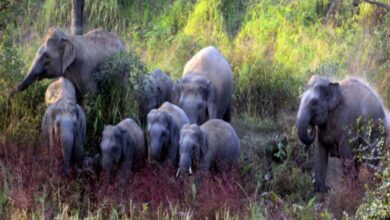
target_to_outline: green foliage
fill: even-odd
[[[264,116],[276,114],[278,111],[298,102],[298,88],[300,84],[300,81],[279,65],[274,65],[270,62],[256,62],[252,63],[245,63],[237,69],[233,70],[236,72],[234,97],[235,97],[234,103],[236,108],[238,108],[242,111],[246,111]]]
[[[8,91],[15,86],[19,82],[22,80],[22,73],[26,71],[24,62],[21,59],[20,53],[12,40],[13,36],[7,31],[3,33],[0,51],[0,90],[2,91],[0,94],[0,120],[3,122],[0,128],[1,132],[15,138],[22,137],[33,139],[37,138],[40,130],[40,123],[44,110],[43,96],[45,89],[45,83],[36,83],[29,87],[29,89],[19,94],[11,100],[8,99]]]
[[[361,162],[365,161],[372,162],[378,161],[384,159],[384,150],[385,140],[386,134],[384,121],[380,119],[377,123],[374,124],[373,120],[369,119],[365,124],[362,120],[360,116],[356,122],[356,127],[349,130],[350,139],[349,140],[350,143],[357,143],[358,145],[354,152],[358,160]]]
[[[304,172],[295,165],[290,162],[286,162],[284,163],[273,167],[272,171],[272,175],[274,179],[271,183],[270,188],[271,190],[284,197],[289,201],[294,201],[298,202],[302,201],[306,201],[312,196],[313,188],[310,174]]]
[[[147,73],[147,69],[144,65],[134,53],[131,50],[130,52],[126,52],[115,54],[102,64],[93,76],[97,83],[98,94],[92,95],[91,94],[87,95],[85,103],[83,106],[85,108],[87,116],[87,142],[89,146],[96,146],[99,142],[99,138],[103,129],[105,124],[115,124],[128,117],[138,120],[138,110],[139,102],[143,93],[143,87],[144,77]]]
[[[379,182],[376,187],[370,186],[374,189],[368,192],[368,194],[366,195],[364,203],[361,204],[358,209],[355,217],[358,219],[388,219],[390,216],[390,152],[388,151],[384,157],[383,165],[383,169],[378,172],[376,176],[378,178]]]

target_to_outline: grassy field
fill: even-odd
[[[335,187],[327,195],[315,195],[313,188],[313,148],[306,150],[298,140],[294,124],[299,102],[299,96],[312,73],[324,75],[336,80],[349,76],[360,77],[376,89],[387,107],[390,107],[390,14],[379,7],[364,2],[354,8],[351,0],[342,1],[333,15],[327,15],[331,0],[294,0],[290,1],[272,0],[257,1],[253,0],[165,0],[125,1],[121,0],[85,1],[86,31],[99,27],[105,28],[119,35],[126,44],[129,59],[117,57],[109,61],[101,72],[129,71],[133,77],[129,94],[134,98],[137,94],[138,76],[159,68],[167,72],[175,79],[181,76],[185,64],[199,49],[212,44],[223,53],[231,64],[234,74],[234,114],[232,123],[240,138],[242,147],[241,164],[235,172],[214,177],[205,177],[200,185],[193,177],[181,184],[174,178],[175,170],[169,167],[147,167],[134,175],[126,185],[110,185],[102,178],[91,175],[73,173],[70,179],[61,176],[62,156],[60,149],[49,150],[40,137],[40,123],[45,110],[43,99],[45,90],[50,81],[44,80],[36,83],[10,101],[6,100],[8,90],[24,77],[48,27],[55,26],[69,32],[71,0],[6,0],[0,4],[0,214],[0,219],[76,219],[80,218],[103,219],[290,219],[385,219],[390,217],[389,200],[390,157],[385,153],[382,166],[372,179],[363,170],[359,175],[359,181],[352,181],[348,178],[340,179],[336,171],[330,173]],[[104,123],[117,123],[121,119],[117,102],[106,103],[103,96],[84,104],[88,120],[87,154],[98,153],[99,139]],[[128,116],[137,117],[137,102],[131,98],[123,112]],[[337,170],[337,161],[330,166]]]

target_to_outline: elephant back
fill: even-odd
[[[186,114],[182,109],[175,105],[169,102],[165,102],[160,106],[159,110],[162,111],[166,112],[168,114],[172,117],[179,129],[185,124],[189,124],[189,120]]]
[[[223,55],[213,46],[209,46],[201,50],[188,61],[185,66],[183,73],[183,77],[188,74],[194,74],[201,75],[212,82],[216,87],[223,86],[228,86],[233,87],[233,76],[232,71],[230,65]]]
[[[384,107],[382,102],[378,95],[376,94],[375,90],[361,80],[356,78],[348,78],[340,82],[341,89],[343,98],[343,106],[347,109],[353,110],[348,114],[351,120],[356,120],[357,117],[363,117],[363,119],[370,119],[370,118],[375,120],[380,119],[385,120],[385,116]]]
[[[133,119],[129,118],[127,118],[118,124],[118,126],[119,126],[126,130],[129,136],[133,141],[135,146],[135,155],[137,159],[137,160],[141,160],[145,158],[146,152],[145,140],[143,132],[141,128]]]
[[[60,78],[51,83],[48,87],[45,93],[45,102],[46,106],[50,106],[49,105],[57,102],[61,99],[68,99],[73,101],[76,102],[76,94],[74,85],[68,80],[64,77],[60,77]]]
[[[123,42],[119,37],[112,33],[102,28],[98,28],[88,32],[84,35],[83,36],[86,40],[102,47],[110,51],[114,52],[121,51],[125,51],[125,46]]]

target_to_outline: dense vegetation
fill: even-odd
[[[311,74],[321,74],[337,80],[349,75],[361,77],[375,87],[386,105],[390,107],[390,14],[383,8],[363,2],[354,8],[352,0],[340,1],[333,13],[328,13],[333,1],[325,0],[284,1],[276,0],[257,1],[253,0],[165,0],[127,1],[119,0],[99,1],[85,0],[86,30],[102,27],[118,34],[126,44],[128,53],[113,58],[100,69],[101,77],[112,71],[130,72],[131,86],[124,93],[136,100],[139,76],[158,67],[167,72],[175,79],[180,77],[185,63],[201,48],[208,45],[216,45],[231,63],[235,79],[233,124],[241,139],[242,149],[242,163],[237,173],[208,180],[198,187],[191,179],[181,186],[175,180],[171,169],[146,169],[134,176],[134,180],[123,191],[91,176],[68,179],[61,176],[61,152],[50,152],[40,141],[40,122],[45,109],[43,99],[49,80],[38,82],[11,100],[7,100],[8,90],[21,80],[27,71],[42,38],[49,27],[54,25],[69,31],[71,0],[5,0],[0,3],[0,157],[0,218],[68,218],[86,216],[101,218],[143,218],[172,219],[213,217],[217,218],[280,219],[290,218],[299,219],[365,218],[384,219],[389,217],[389,176],[390,158],[388,154],[383,155],[383,168],[375,174],[376,178],[367,185],[367,180],[352,182],[346,179],[325,196],[314,195],[312,183],[313,164],[312,149],[305,151],[297,140],[294,122],[301,92]],[[109,104],[103,95],[82,106],[87,110],[89,139],[87,147],[89,152],[96,152],[102,126],[106,123],[117,123],[123,116],[120,112],[136,117],[137,102],[132,99],[124,104],[116,99]],[[109,105],[109,110],[101,108]]]

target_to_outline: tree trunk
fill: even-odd
[[[71,31],[73,35],[81,35],[83,34],[84,18],[83,14],[84,8],[84,0],[72,0],[72,16],[71,27]]]

